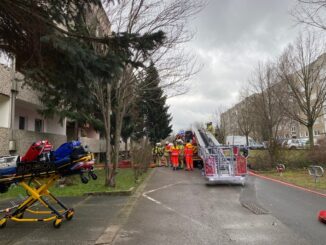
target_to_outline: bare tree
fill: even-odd
[[[253,131],[254,127],[254,114],[253,97],[249,95],[249,90],[245,88],[243,88],[240,97],[241,98],[241,102],[239,104],[239,109],[237,113],[236,119],[238,124],[238,127],[242,135],[246,136],[246,145],[249,146],[249,134]]]
[[[158,69],[162,83],[161,86],[169,95],[175,95],[184,93],[187,89],[184,83],[199,70],[195,57],[191,54],[186,52],[183,44],[191,40],[193,36],[187,25],[187,21],[194,16],[205,7],[207,0],[178,0],[172,1],[150,0],[121,0],[119,5],[110,5],[106,8],[112,24],[112,31],[116,32],[137,33],[152,33],[161,30],[165,32],[167,37],[162,45],[150,53],[146,58],[139,52],[134,55],[134,62],[145,62],[150,60],[155,66]]]
[[[326,101],[326,76],[325,67],[326,63],[325,50],[325,46],[318,41],[315,36],[310,33],[305,39],[300,35],[293,45],[289,45],[280,58],[279,65],[279,75],[282,81],[287,87],[289,99],[288,103],[282,104],[290,118],[307,127],[309,135],[309,140],[312,148],[314,144],[313,137],[313,128],[316,121],[323,113],[324,104]]]
[[[123,119],[125,115],[127,109],[133,100],[134,96],[134,91],[133,87],[135,84],[135,77],[132,71],[133,68],[130,66],[126,66],[123,72],[121,77],[113,83],[112,92],[112,111],[115,115],[115,119],[113,137],[114,142],[113,147],[112,162],[111,169],[109,177],[110,186],[115,187],[115,176],[117,164],[119,160],[120,143],[122,127]]]
[[[269,144],[268,150],[272,165],[274,164],[277,158],[277,150],[276,139],[279,127],[279,125],[283,118],[284,114],[281,107],[279,105],[279,98],[283,96],[283,89],[280,83],[278,82],[276,69],[274,64],[270,63],[264,64],[259,64],[256,70],[255,70],[253,78],[250,81],[250,86],[252,90],[252,102],[255,114],[255,122],[260,124],[261,129],[264,129],[264,138],[268,140]]]
[[[213,120],[215,123],[215,135],[220,144],[225,144],[226,136],[226,127],[227,121],[225,116],[223,116],[223,114],[226,110],[226,107],[222,105],[218,106],[213,115]]]
[[[112,32],[117,32],[147,34],[154,33],[158,31],[164,31],[166,38],[163,44],[145,55],[141,50],[133,54],[133,62],[145,64],[152,62],[158,70],[162,82],[161,86],[167,93],[169,89],[176,94],[180,94],[185,92],[184,81],[188,80],[196,71],[196,60],[190,55],[186,53],[181,46],[192,38],[192,34],[187,30],[186,26],[188,19],[198,13],[205,5],[206,0],[194,1],[179,0],[166,2],[157,0],[120,0],[119,4],[106,6],[107,13],[110,18]],[[134,89],[137,84],[137,80],[144,78],[143,69],[134,70],[126,65],[123,70],[121,78],[112,85],[112,97],[113,101],[112,110],[115,115],[115,125],[112,168],[110,179],[111,186],[114,186],[114,174],[119,155],[121,130],[124,115],[127,107],[133,102],[134,96]]]
[[[292,15],[298,23],[314,27],[325,31],[326,29],[326,0],[297,0],[297,3],[295,7],[292,11],[291,13]]]

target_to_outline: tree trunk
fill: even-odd
[[[314,146],[314,142],[313,129],[313,125],[308,125],[307,127],[309,135],[310,148],[312,149]]]
[[[110,129],[111,125],[110,121],[111,115],[111,84],[107,83],[107,112],[105,116],[106,117],[105,122],[106,120],[105,127],[105,132],[106,148],[106,152],[105,171],[105,184],[106,186],[110,186],[110,174],[112,171],[113,170],[110,171],[110,162],[111,148],[110,141],[111,131]]]
[[[109,177],[110,186],[113,187],[115,187],[115,178],[116,170],[119,159],[120,142],[122,126],[123,110],[119,109],[117,109],[115,113],[116,113],[116,122],[114,136],[114,150],[112,158],[112,169],[110,174]]]
[[[249,146],[249,135],[248,134],[244,135],[246,136],[246,144],[248,148]]]
[[[126,139],[125,144],[125,151],[127,155],[128,149],[128,139]]]

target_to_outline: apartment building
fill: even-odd
[[[277,139],[302,138],[308,139],[309,135],[307,127],[285,115],[284,116],[277,129]],[[239,112],[241,112],[243,104],[252,96],[261,96],[257,94],[249,96],[229,109],[225,112],[221,114],[221,122],[223,122],[226,133],[226,135],[240,135],[242,134],[239,128],[238,119],[237,119]],[[320,139],[324,139],[326,136],[326,105],[324,102],[324,107],[322,112],[315,122],[313,130],[314,139],[315,143]],[[254,125],[254,127],[250,135],[253,138],[259,141],[262,141],[264,137],[259,131],[262,131]],[[312,63],[308,65],[315,66],[323,65],[326,58],[326,54],[323,54],[317,59]],[[286,101],[297,111],[299,115],[303,118],[305,117],[296,104],[297,102],[290,98]],[[315,102],[317,98],[316,93],[316,89],[312,89],[311,103]],[[323,68],[323,71],[321,71],[321,76],[326,76],[326,68]],[[255,116],[258,112],[253,111],[252,114],[253,120],[255,123]],[[298,84],[299,89],[300,87],[300,92],[305,91],[302,87]],[[280,85],[284,87],[280,81],[276,86]]]
[[[0,64],[0,155],[7,155],[11,153],[22,155],[32,143],[38,140],[47,139],[53,144],[55,148],[68,140],[80,140],[83,144],[87,146],[89,150],[95,153],[105,152],[105,141],[101,139],[99,132],[95,131],[90,125],[80,125],[68,119],[61,120],[56,116],[49,118],[44,118],[38,111],[42,109],[42,105],[38,98],[38,93],[24,84],[24,76],[20,73],[15,71],[14,65],[7,65],[11,62],[4,62],[7,64]],[[109,34],[111,29],[111,25],[105,11],[102,6],[94,6],[89,9],[85,9],[85,13],[87,25],[93,28],[95,36],[103,36]]]
[[[0,155],[7,155],[11,152],[21,155],[25,153],[26,149],[34,142],[41,139],[47,139],[57,147],[58,146],[66,141],[66,120],[59,124],[59,118],[55,117],[48,119],[43,118],[37,110],[42,109],[42,105],[38,99],[37,93],[27,86],[23,86],[24,78],[22,74],[13,71],[11,67],[1,64],[0,67],[0,147]],[[16,79],[15,83],[11,82]]]

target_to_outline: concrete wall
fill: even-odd
[[[27,150],[33,142],[40,140],[45,140],[45,139],[49,140],[49,142],[53,144],[55,149],[61,145],[62,144],[66,142],[66,136],[46,133],[38,133],[29,131],[21,130],[15,130],[14,133],[14,139],[16,139],[16,143],[17,149],[16,154],[20,155],[24,155]],[[0,156],[7,155],[9,154],[9,144],[10,130],[6,128],[0,128]]]
[[[12,79],[11,69],[6,66],[2,64],[0,64],[0,94],[8,95],[8,96],[10,95],[11,85],[11,77]]]
[[[0,94],[0,127],[7,127],[7,129],[10,125],[9,126],[10,120],[10,97]]]
[[[46,119],[45,122],[45,132],[49,133],[62,135],[66,135],[66,119],[63,119],[62,123],[60,123],[59,118],[55,116],[56,117],[54,117],[50,119]]]
[[[0,156],[9,155],[9,129],[7,128],[0,127]]]
[[[88,150],[95,153],[104,152],[105,152],[105,140],[101,140],[95,139],[84,137],[80,137],[80,140],[83,145],[88,147]]]

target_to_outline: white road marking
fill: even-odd
[[[143,193],[143,195],[146,195],[153,192],[164,189],[171,187],[175,185],[181,184],[182,183],[186,183],[183,181],[178,182],[173,184],[166,185],[159,188],[150,190]]]
[[[143,197],[153,202],[178,215],[202,227],[208,229],[206,228],[212,229],[212,228],[196,220],[191,218],[188,216],[183,214],[155,199],[147,195],[147,194],[152,193],[156,191],[168,188],[182,183],[187,183],[183,181],[175,183],[163,186],[159,188],[147,191],[142,194]]]

